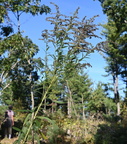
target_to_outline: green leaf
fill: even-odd
[[[45,120],[52,124],[55,124],[53,120],[52,120],[47,117],[38,116],[36,117],[42,120]]]
[[[13,127],[13,129],[19,132],[21,132],[21,129],[17,128],[18,127]]]

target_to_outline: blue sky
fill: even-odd
[[[50,7],[53,13],[54,11],[55,13],[55,7],[49,3],[52,2],[58,5],[61,13],[66,15],[70,15],[79,7],[80,7],[79,14],[79,18],[84,18],[82,17],[87,16],[87,20],[88,19],[96,15],[100,15],[95,20],[96,25],[97,24],[102,23],[102,24],[106,23],[107,20],[106,15],[103,14],[102,9],[100,3],[98,0],[92,1],[94,0],[42,0],[42,4],[44,4]],[[40,50],[40,51],[38,54],[38,56],[44,58],[44,53],[43,49],[45,49],[43,41],[39,40],[41,37],[41,32],[45,29],[50,29],[51,26],[49,22],[46,22],[46,17],[50,16],[49,14],[47,15],[44,14],[40,16],[36,16],[34,17],[30,15],[26,15],[24,13],[21,17],[21,30],[23,30],[25,35],[32,39],[33,42],[39,46]],[[96,53],[93,54],[91,54],[91,55],[87,61],[88,63],[89,61],[92,66],[92,68],[85,69],[87,70],[85,71],[88,72],[90,78],[96,83],[99,81],[104,82],[110,81],[111,82],[109,77],[104,77],[101,75],[105,75],[104,67],[106,66],[106,62],[105,61],[100,54]],[[95,46],[98,43],[104,40],[103,36],[102,39],[94,39],[90,42]],[[102,30],[101,26],[100,29],[95,33],[100,36],[102,36],[100,34]],[[13,16],[11,17],[12,21],[16,21],[15,20]]]

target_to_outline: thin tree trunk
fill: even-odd
[[[30,85],[31,99],[31,105],[32,115],[31,119],[33,122],[34,118],[34,96],[33,89],[32,78],[32,74],[31,72],[29,77],[30,81]],[[34,144],[34,131],[32,127],[32,144]],[[30,59],[29,58],[28,63],[31,65]]]
[[[82,96],[82,110],[83,120],[85,120],[85,109],[83,103],[84,103],[83,94]]]
[[[120,116],[120,102],[117,102],[117,115]]]
[[[19,11],[17,11],[17,15],[18,27],[18,31],[20,34],[20,18],[19,20],[20,16]]]
[[[79,117],[77,113],[75,108],[74,103],[72,96],[71,94],[71,99],[72,107],[74,110],[75,115],[78,119]]]
[[[114,76],[113,80],[114,78],[114,94],[117,107],[117,116],[121,115],[120,114],[120,101],[118,87],[118,75]]]
[[[34,98],[33,89],[33,85],[31,83],[31,95],[32,107],[32,120],[34,120]],[[34,130],[32,128],[32,144],[34,144]]]
[[[71,105],[70,96],[68,97],[67,108],[67,113],[69,118],[71,118]]]
[[[66,81],[67,83],[67,87],[69,95],[68,101],[69,99],[68,104],[69,107],[68,108],[69,112],[68,110],[69,114],[68,116],[71,117],[72,115],[72,107],[74,110],[74,112],[77,117],[78,117],[74,104],[72,96],[72,93],[69,87],[68,81]]]
[[[33,91],[32,78],[32,74],[30,74],[31,80],[31,100],[32,104],[31,102],[32,115],[32,122],[34,119],[34,96]],[[32,127],[32,144],[34,144],[34,131]]]

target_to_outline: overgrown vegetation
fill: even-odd
[[[1,35],[0,52],[0,61],[1,65],[0,72],[0,107],[1,137],[2,139],[2,128],[3,114],[8,105],[13,105],[15,113],[15,126],[13,129],[13,136],[17,138],[14,143],[17,144],[33,143],[60,144],[119,144],[126,144],[127,142],[126,133],[127,124],[126,115],[126,89],[123,91],[125,92],[124,101],[120,96],[118,86],[118,76],[122,76],[125,87],[127,86],[126,79],[126,29],[124,29],[125,17],[119,17],[119,21],[116,21],[116,16],[112,11],[118,9],[117,14],[118,16],[124,14],[127,10],[127,4],[123,1],[101,1],[104,12],[108,15],[108,23],[102,26],[106,29],[103,33],[106,37],[107,41],[99,44],[95,47],[87,40],[94,38],[101,38],[94,34],[99,27],[94,22],[96,16],[90,19],[85,18],[79,19],[78,16],[79,9],[78,7],[71,16],[67,16],[61,13],[58,5],[52,3],[56,9],[56,13],[50,13],[50,17],[46,19],[52,26],[52,30],[42,30],[42,43],[45,43],[45,58],[37,58],[36,55],[39,50],[38,46],[33,43],[28,37],[24,37],[21,32],[20,21],[20,17],[22,13],[29,13],[33,15],[41,14],[50,12],[50,8],[44,5],[42,6],[38,0],[32,1],[3,1],[1,6],[2,12],[0,15]],[[93,83],[85,69],[91,65],[86,61],[90,54],[96,51],[102,52],[107,55],[106,59],[108,64],[107,70],[108,74],[112,74],[114,86],[99,82],[94,89],[93,87]],[[9,12],[15,14],[17,22],[17,33],[14,32],[13,27],[9,19]],[[111,98],[109,94],[110,91],[114,92],[114,98]],[[108,11],[111,7],[113,10]],[[119,6],[123,11],[119,10]],[[121,21],[123,25],[120,27]]]

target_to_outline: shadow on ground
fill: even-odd
[[[123,126],[120,124],[113,123],[109,125],[103,124],[99,125],[99,128],[95,136],[95,144],[127,144],[127,127],[125,126]]]

